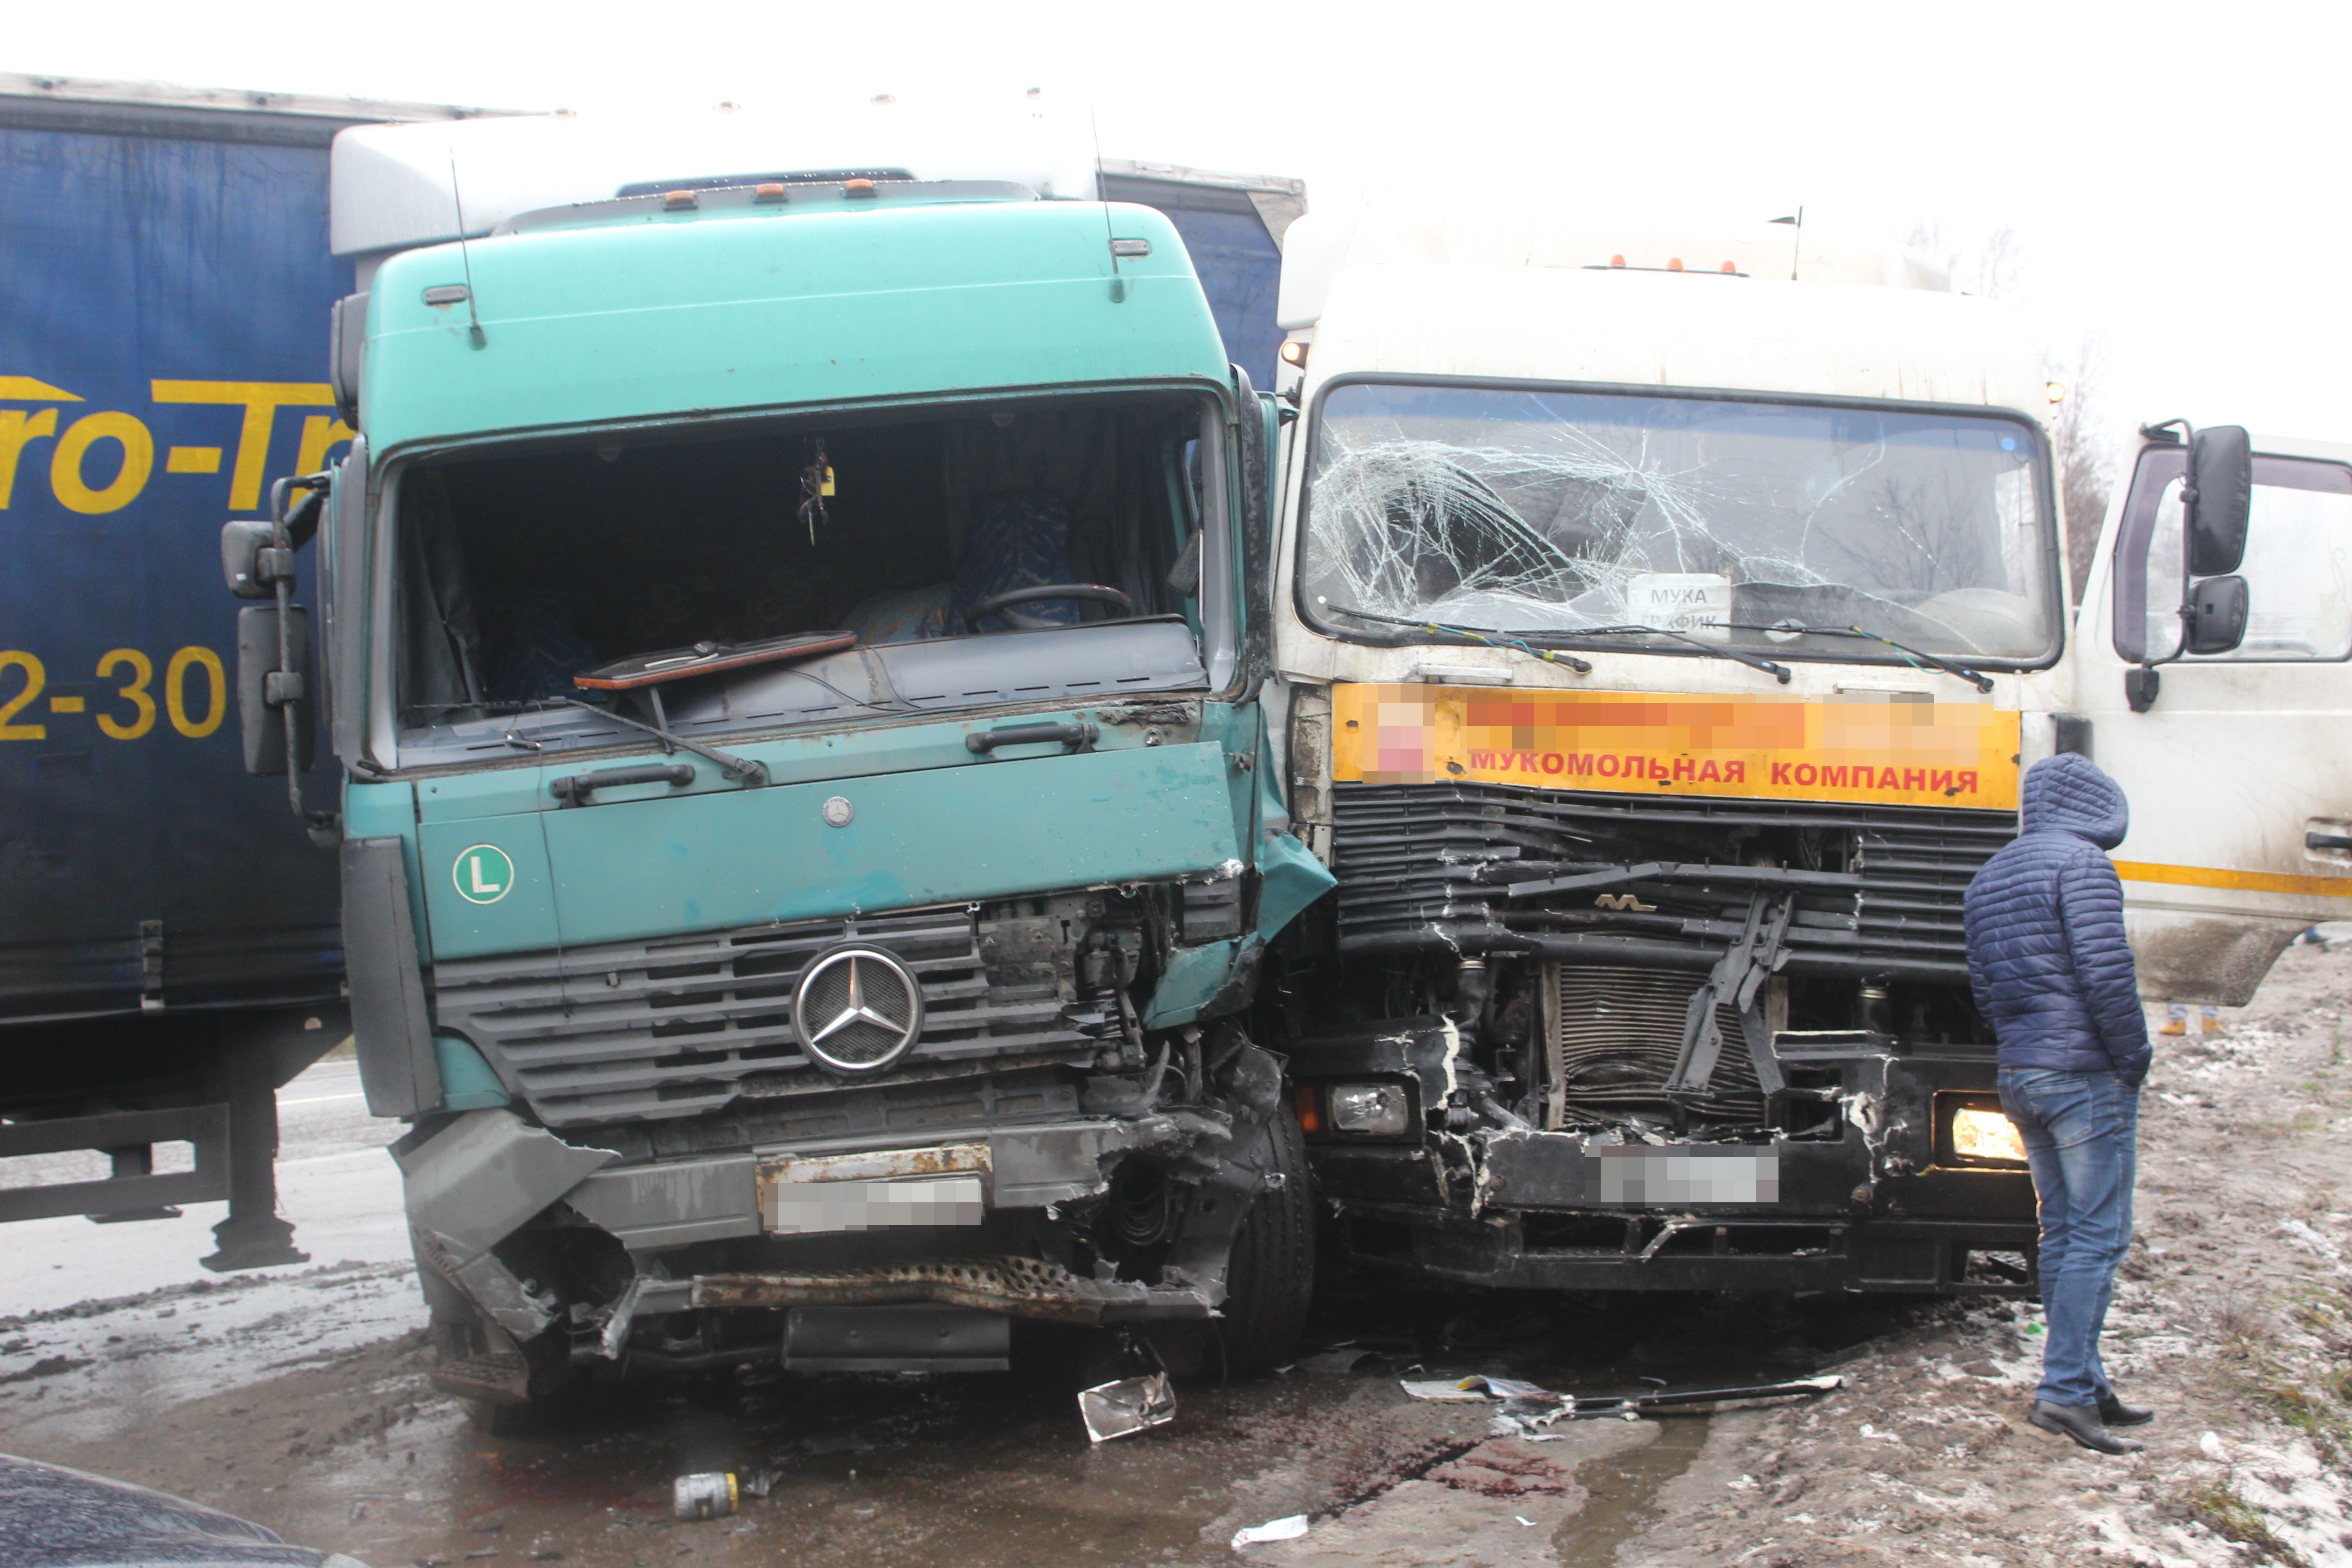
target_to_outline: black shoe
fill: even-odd
[[[2155,1412],[2151,1407],[2137,1406],[2126,1404],[2112,1392],[2099,1402],[2097,1408],[2101,1421],[2107,1428],[2135,1426],[2149,1423],[2154,1419]]]
[[[2045,1431],[2068,1436],[2082,1447],[2113,1456],[2142,1451],[2145,1445],[2134,1439],[2118,1437],[2108,1432],[2101,1421],[2098,1405],[2068,1406],[2036,1401],[2029,1418],[2032,1425]]]

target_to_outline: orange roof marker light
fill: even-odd
[[[787,200],[786,185],[780,182],[766,182],[755,185],[753,200],[757,203],[782,203]]]
[[[1725,259],[1719,268],[1720,273],[1737,275],[1738,269],[1731,259]]]
[[[844,182],[843,193],[845,199],[873,198],[877,195],[874,181],[866,178],[856,178]]]
[[[1666,267],[1666,270],[1676,272],[1685,271],[1684,262],[1679,257],[1669,258]]]
[[[1612,254],[1609,264],[1611,268],[1621,268],[1626,267],[1627,263],[1624,256],[1621,254]]]
[[[664,209],[668,211],[691,210],[698,207],[698,196],[697,192],[691,189],[680,189],[666,193],[663,201]]]

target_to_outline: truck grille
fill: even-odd
[[[1881,973],[1948,982],[1965,980],[1961,900],[1973,872],[2016,832],[2013,815],[1970,810],[1524,790],[1502,784],[1339,785],[1334,792],[1334,860],[1342,952],[1525,952],[1594,964],[1629,962],[1704,970],[1732,942],[1759,886],[1797,898],[1786,940],[1792,972]],[[1741,847],[1761,833],[1819,848],[1819,868],[1799,864],[1801,879],[1780,885],[1746,865]],[[1638,865],[1648,874],[1570,891],[1514,894],[1511,889]]]
[[[1547,980],[1546,1038],[1552,1042],[1549,1078],[1566,1120],[1613,1121],[1636,1112],[1670,1117],[1675,1109],[1664,1089],[1678,1059],[1693,985],[1690,974],[1607,966],[1562,964]],[[1717,1009],[1717,1024],[1727,1041],[1706,1096],[1686,1105],[1688,1110],[1707,1120],[1755,1124],[1764,1121],[1767,1105],[1753,1066],[1742,1047],[1738,1010],[1724,1005]],[[1547,1114],[1547,1124],[1559,1126],[1564,1118]]]
[[[848,938],[886,948],[908,964],[923,985],[926,1021],[919,1040],[900,1061],[908,1068],[1002,1056],[1036,1057],[1061,1049],[1083,1059],[1114,1024],[1109,1003],[1073,1000],[1050,964],[988,966],[982,944],[994,945],[994,928],[961,905],[878,917],[753,927],[724,932],[442,962],[432,974],[438,1026],[467,1036],[549,1127],[702,1115],[740,1099],[806,1093],[821,1073],[802,1048],[791,1019],[791,996],[809,960]]]

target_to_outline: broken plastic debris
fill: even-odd
[[[1285,1517],[1238,1531],[1232,1539],[1232,1549],[1237,1552],[1252,1544],[1299,1539],[1308,1532],[1308,1518],[1303,1514]]]
[[[1438,1402],[1481,1403],[1490,1399],[1528,1398],[1558,1401],[1567,1398],[1529,1382],[1475,1374],[1456,1380],[1407,1381],[1400,1384],[1413,1398]]]
[[[1107,1383],[1082,1391],[1077,1397],[1090,1440],[1098,1443],[1170,1423],[1175,1415],[1176,1402],[1167,1373],[1159,1373]]]
[[[1445,1403],[1502,1403],[1494,1425],[1496,1435],[1549,1426],[1562,1420],[1612,1417],[1636,1419],[1644,1411],[1675,1410],[1694,1413],[1780,1400],[1819,1396],[1843,1385],[1843,1378],[1833,1374],[1777,1384],[1679,1391],[1659,1388],[1634,1394],[1570,1396],[1517,1380],[1475,1375],[1454,1380],[1405,1380],[1400,1384],[1412,1398]]]
[[[783,1472],[779,1467],[745,1473],[740,1479],[741,1490],[758,1498],[767,1498],[780,1480]]]
[[[2205,1458],[2216,1463],[2227,1465],[2230,1461],[2228,1450],[2215,1433],[2209,1430],[2201,1434],[2199,1442],[2199,1448]]]
[[[727,1472],[701,1472],[677,1477],[673,1485],[674,1514],[680,1521],[700,1521],[723,1517],[734,1513],[739,1499],[736,1476]]]

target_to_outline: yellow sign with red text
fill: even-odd
[[[1853,692],[1820,699],[1646,693],[1532,691],[1433,686],[1341,684],[1333,689],[1333,778],[1340,783],[1407,784],[1456,781],[1644,795],[1673,794],[2014,810],[2019,798],[2019,713],[1974,701],[1939,702],[1908,693]]]

